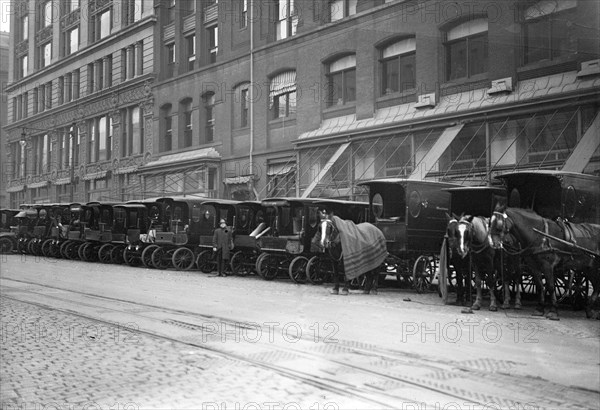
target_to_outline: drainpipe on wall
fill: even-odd
[[[254,178],[253,153],[254,145],[254,0],[250,0],[249,9],[250,42],[250,75],[249,100],[250,132],[249,164],[248,171],[251,177],[250,181],[250,185],[257,200],[259,200],[259,196],[255,187]]]

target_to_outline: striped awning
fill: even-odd
[[[132,173],[137,171],[138,170],[138,166],[136,165],[132,165],[134,166],[130,166],[117,169],[112,172],[116,175],[120,175]]]
[[[242,184],[246,184],[252,180],[253,176],[251,175],[246,175],[244,176],[240,176],[225,178],[223,182],[224,184],[229,185]]]
[[[45,180],[47,181],[42,181],[29,184],[28,187],[32,189],[44,187],[48,185],[49,185],[49,181]]]
[[[288,93],[296,90],[296,71],[286,71],[276,76],[271,80],[270,91],[269,97],[272,98],[277,95]]]
[[[69,177],[63,177],[65,178],[60,178],[56,179],[53,183],[55,185],[66,185],[70,183],[71,182],[71,178]]]
[[[105,171],[99,171],[91,173],[86,174],[83,178],[83,180],[93,180],[106,178],[107,174],[108,171],[104,170]]]
[[[270,176],[281,175],[285,175],[295,170],[296,166],[295,167],[295,163],[283,163],[279,164],[275,164],[269,165],[267,172],[267,175]]]
[[[19,192],[25,189],[25,185],[18,185],[16,186],[8,187],[6,190],[6,192],[11,193]]]

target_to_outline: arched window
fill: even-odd
[[[415,88],[416,80],[416,42],[415,38],[409,38],[390,44],[381,50],[381,57],[380,61],[381,71],[381,95],[391,94],[397,92],[401,92]]]
[[[328,67],[328,89],[327,106],[342,105],[356,100],[356,56],[353,54],[341,58],[330,63]]]
[[[524,63],[527,64],[545,60],[552,60],[564,55],[572,54],[577,52],[576,46],[572,46],[569,26],[571,22],[575,20],[575,9],[577,5],[577,0],[544,0],[537,3],[525,10],[524,17]]]
[[[339,20],[352,15],[356,14],[357,10],[357,6],[358,0],[330,0],[329,2],[330,20],[331,22]]]
[[[296,112],[296,102],[297,98],[296,83],[296,71],[286,71],[276,76],[271,79],[269,96],[270,100],[270,106],[273,119],[295,116]]]
[[[475,75],[484,73],[488,71],[488,21],[484,18],[480,18],[463,23],[452,28],[446,34],[446,80],[452,80],[471,77]]]

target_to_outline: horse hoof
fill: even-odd
[[[496,312],[498,309],[496,306],[490,306],[489,311]]]
[[[557,313],[553,312],[549,312],[546,316],[547,319],[556,321],[560,320]]]
[[[471,309],[474,310],[480,310],[481,308],[481,306],[479,305],[472,305]]]
[[[507,304],[503,304],[501,307],[501,309],[505,310],[510,309],[510,305]]]
[[[519,304],[516,304],[514,308],[516,310],[521,310],[522,308],[523,307]]]

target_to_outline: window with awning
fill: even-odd
[[[296,102],[297,98],[296,87],[296,71],[287,71],[282,73],[281,73],[271,79],[270,90],[269,92],[270,104],[273,119],[295,116],[296,112]]]

